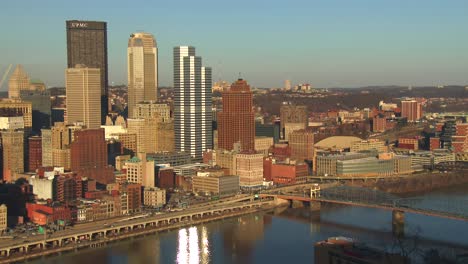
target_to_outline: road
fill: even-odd
[[[210,202],[207,204],[197,206],[180,211],[163,213],[155,216],[148,216],[136,219],[132,219],[125,221],[121,221],[132,217],[143,216],[144,214],[129,216],[124,216],[116,218],[96,221],[75,225],[75,226],[65,230],[59,231],[47,236],[48,239],[81,233],[91,232],[104,227],[109,227],[112,225],[115,227],[124,226],[130,223],[135,224],[146,222],[150,219],[158,219],[170,217],[176,217],[205,210],[218,209],[223,209],[231,206],[234,204],[247,204],[250,202],[239,202],[250,197],[253,199],[253,196],[246,195],[242,195],[238,197],[232,197],[216,201]],[[35,236],[31,236],[25,239],[17,239],[13,241],[10,239],[0,241],[0,248],[22,244],[26,241],[31,242],[40,242],[44,240],[44,235],[37,235]]]

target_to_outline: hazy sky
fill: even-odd
[[[108,34],[109,78],[111,84],[127,83],[126,47],[130,33],[143,30],[155,35],[159,47],[160,86],[172,85],[172,47],[179,45],[194,45],[204,65],[213,67],[213,80],[224,79],[232,82],[240,74],[253,85],[259,87],[282,87],[285,79],[290,79],[293,84],[307,82],[316,87],[349,87],[386,84],[409,85],[468,84],[468,1],[464,0],[290,0],[183,1],[159,0],[83,0],[77,1],[55,0],[11,0],[0,2],[0,79],[8,64],[24,64],[31,77],[43,79],[49,86],[63,85],[66,62],[66,43],[65,20],[74,19],[108,21]],[[7,90],[5,83],[1,89]]]

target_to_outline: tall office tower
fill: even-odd
[[[66,73],[67,115],[67,123],[72,124],[78,122],[83,122],[87,128],[92,129],[100,128],[101,123],[100,114],[101,109],[100,102],[100,70],[96,68],[90,68],[80,65],[76,65],[76,67],[67,69]]]
[[[68,68],[72,68],[79,64],[83,64],[90,68],[96,68],[100,69],[100,81],[99,85],[100,89],[100,111],[94,114],[100,114],[100,124],[105,124],[105,119],[109,111],[110,106],[108,98],[108,72],[107,49],[107,22],[70,20],[72,21],[66,21],[67,35],[67,54]]]
[[[47,166],[53,166],[52,157],[52,130],[50,129],[41,129],[41,134],[42,138],[41,142],[42,146],[41,148],[42,152],[42,166],[46,167]]]
[[[34,172],[39,168],[42,166],[42,138],[38,136],[32,136],[34,137],[29,137],[29,152],[28,171],[30,172]]]
[[[23,65],[17,65],[9,80],[9,84],[8,97],[11,98],[19,98],[20,96],[20,91],[25,90],[29,90],[30,88],[30,79],[26,72],[24,70],[22,66]]]
[[[308,125],[308,116],[307,107],[302,105],[283,104],[280,108],[281,132],[282,138],[287,140],[291,132],[295,130],[305,129]]]
[[[7,131],[2,131],[1,134],[2,140],[1,140],[3,151],[3,180],[9,181],[13,181],[17,180],[16,175],[24,172],[24,131],[17,131],[9,130]]]
[[[241,152],[251,152],[255,150],[255,124],[254,119],[255,114],[253,110],[253,94],[250,89],[250,87],[245,80],[239,79],[234,83],[232,84],[230,89],[222,93],[222,99],[223,107],[222,111],[218,113],[218,148],[229,150],[234,150],[234,144],[240,142]]]
[[[70,145],[71,153],[71,170],[79,175],[84,177],[87,176],[103,184],[107,184],[114,181],[113,168],[107,165],[107,145],[105,139],[105,134],[104,129],[101,128],[97,129],[84,129],[75,131],[73,135],[73,141]]]
[[[202,67],[202,58],[195,56],[195,48],[188,46],[180,46],[174,48],[174,117],[175,145],[176,151],[183,151],[191,154],[194,160],[202,161],[202,152],[208,149],[212,149],[213,140],[212,135],[212,89],[211,68]]]
[[[133,113],[136,104],[145,101],[154,101],[157,99],[158,77],[158,69],[157,65],[158,61],[157,44],[152,34],[140,32],[142,33],[137,33],[131,34],[128,43],[127,55],[128,65],[128,115],[130,118],[134,117]]]
[[[402,117],[406,117],[408,122],[414,122],[422,118],[423,112],[422,108],[422,104],[418,102],[415,100],[404,100],[400,102],[402,103],[401,115]]]

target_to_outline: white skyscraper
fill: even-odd
[[[175,146],[177,151],[184,151],[190,153],[195,160],[201,160],[203,151],[208,149],[212,149],[212,117],[211,113],[212,105],[212,87],[211,68],[206,67],[202,67],[202,58],[195,56],[195,48],[188,46],[180,46],[174,48],[174,114]]]
[[[128,43],[127,55],[128,61],[128,115],[130,118],[134,118],[134,109],[136,104],[145,101],[154,101],[157,99],[158,77],[158,55],[156,42],[152,34],[140,32],[142,33],[137,33],[131,34]]]

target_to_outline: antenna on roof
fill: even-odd
[[[242,72],[239,72],[239,76],[238,79],[241,80],[242,80],[241,73]]]

